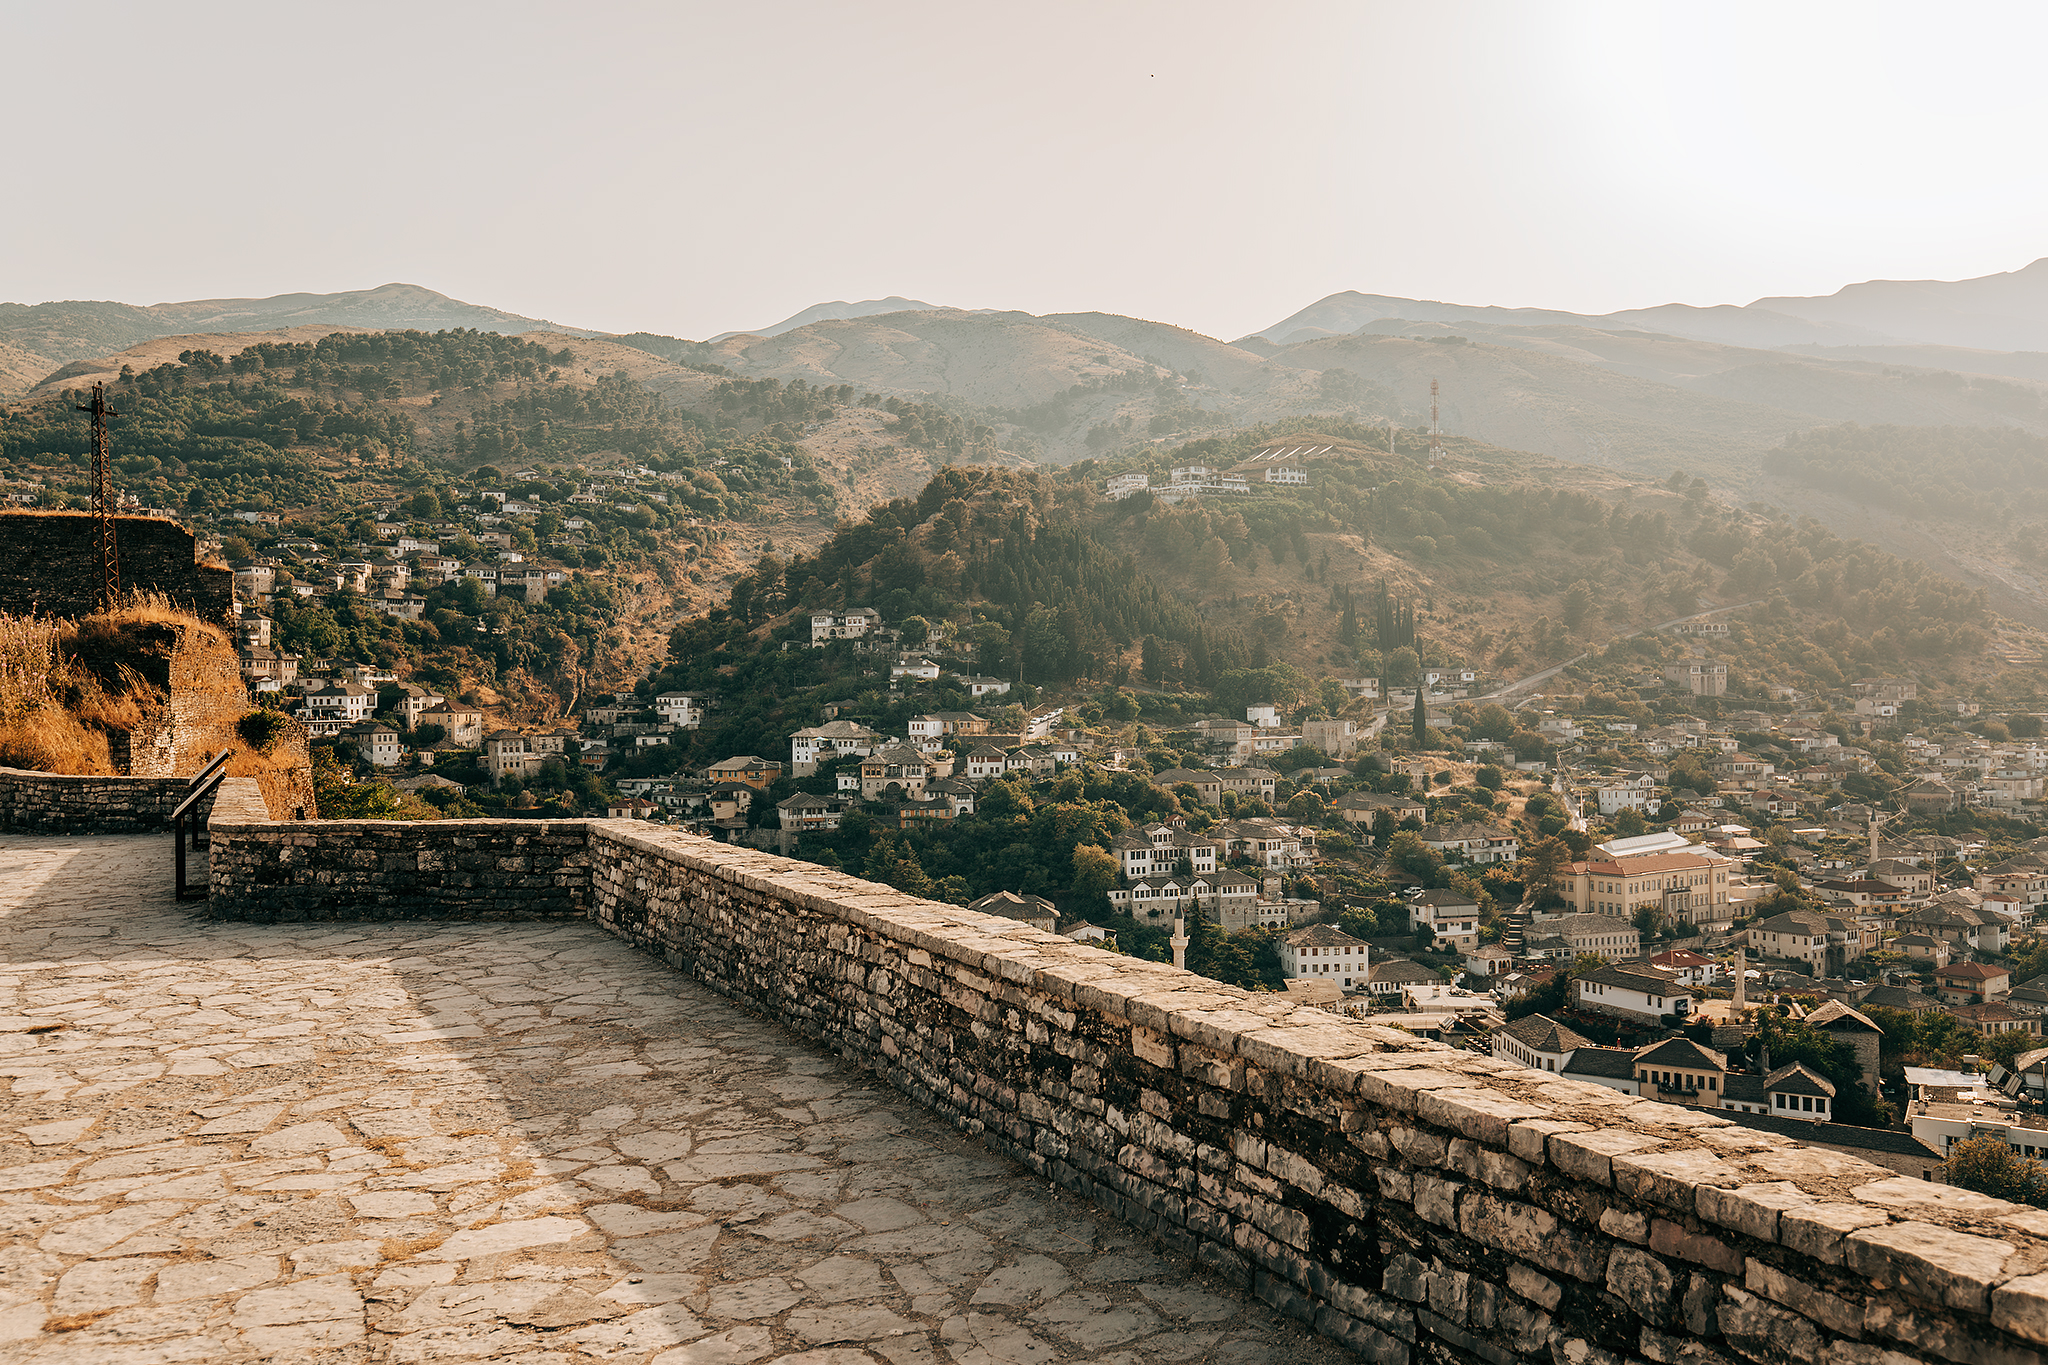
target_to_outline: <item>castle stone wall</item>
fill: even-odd
[[[0,612],[78,617],[93,613],[98,580],[93,518],[88,514],[56,512],[0,512]],[[205,621],[226,622],[232,614],[232,572],[226,568],[197,563],[195,536],[177,523],[157,518],[116,517],[116,545],[122,590],[160,593]]]
[[[1628,1097],[1073,943],[1014,922],[927,902],[820,867],[628,822],[299,823],[286,832],[225,810],[214,819],[214,913],[260,918],[591,912],[601,926],[862,1065],[1045,1178],[1087,1197],[1374,1362],[1799,1362],[1803,1365],[1889,1365],[1919,1360],[2042,1365],[2048,1336],[2048,1214],[1909,1178],[1694,1110]],[[513,877],[507,896],[490,903],[491,877]],[[442,904],[455,870],[464,900]]]

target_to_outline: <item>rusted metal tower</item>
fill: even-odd
[[[102,384],[93,385],[91,404],[78,406],[78,411],[90,413],[93,466],[92,514],[94,519],[96,554],[96,607],[102,611],[112,610],[119,598],[119,572],[115,520],[116,504],[111,479],[107,417],[119,415],[107,406]]]

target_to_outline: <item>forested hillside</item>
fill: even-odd
[[[725,704],[685,746],[633,759],[652,772],[749,751],[815,720],[819,703],[848,701],[868,724],[899,728],[917,710],[968,709],[967,694],[948,682],[911,694],[888,686],[885,656],[807,647],[812,609],[870,605],[914,647],[964,669],[1020,681],[1014,702],[1045,692],[1109,707],[1129,688],[1131,714],[1177,718],[1189,707],[1237,714],[1249,702],[1348,704],[1325,680],[1366,675],[1411,684],[1426,667],[1466,667],[1499,682],[1589,653],[1620,663],[1630,686],[1660,688],[1662,661],[1727,647],[1656,633],[1615,654],[1607,646],[1618,637],[1713,606],[1745,606],[1732,695],[1764,697],[1771,686],[1818,690],[1873,671],[1913,670],[1933,693],[1976,676],[1991,622],[1982,593],[1823,527],[1725,508],[1684,477],[1622,501],[1521,481],[1482,486],[1395,467],[1383,454],[1356,447],[1319,466],[1317,482],[1292,496],[1198,499],[1172,508],[1143,494],[1106,503],[1092,468],[1065,475],[947,467],[914,499],[895,500],[840,530],[813,554],[761,558],[719,609],[678,627],[648,689],[714,692]],[[1202,444],[1164,458],[1216,457]]]
[[[1765,458],[1766,472],[1902,513],[1978,519],[2004,529],[2048,514],[2048,438],[2018,428],[1865,426],[1853,423],[1796,434]]]

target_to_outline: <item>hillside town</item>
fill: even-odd
[[[2048,989],[2036,920],[2048,896],[2048,839],[2037,832],[2048,775],[2040,715],[1991,699],[1923,701],[1912,678],[1874,675],[1815,693],[1745,679],[1739,616],[1710,608],[1657,628],[1654,655],[1607,657],[1529,688],[1453,655],[1330,677],[1228,707],[1191,696],[1166,709],[1140,689],[1048,689],[992,664],[972,622],[845,605],[792,613],[776,648],[815,655],[859,685],[773,724],[733,724],[747,700],[718,687],[583,693],[571,712],[536,724],[421,670],[281,649],[275,621],[303,605],[365,610],[455,634],[509,629],[492,602],[549,610],[603,575],[598,525],[663,501],[666,475],[628,467],[553,488],[548,505],[516,496],[541,475],[522,469],[450,508],[374,507],[346,545],[283,535],[253,511],[230,515],[264,549],[233,564],[238,648],[252,693],[301,720],[342,781],[386,787],[416,815],[603,813],[856,869],[894,885],[1142,957],[1164,960],[1634,1095],[1713,1108],[1746,1123],[1834,1124],[1900,1169],[1940,1160],[1959,1104],[1984,1117],[2021,1102],[1999,1086],[2033,1066]],[[1107,500],[1253,497],[1309,484],[1327,446],[1275,442],[1232,466],[1111,475]],[[1015,863],[928,877],[918,867],[954,841],[987,843],[1030,811],[1086,798],[1095,832]],[[1873,1039],[1929,1065],[1878,1066]],[[1891,1038],[1903,1019],[1923,1034],[1940,1018],[1933,1045]],[[1792,1059],[1766,1040],[1787,1027],[1801,1040]]]

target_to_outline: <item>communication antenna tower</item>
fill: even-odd
[[[115,522],[116,503],[111,484],[109,441],[106,418],[120,415],[106,405],[102,384],[95,383],[90,404],[77,406],[77,410],[89,413],[93,467],[92,513],[94,524],[96,555],[96,605],[100,611],[112,611],[119,598],[119,572]]]
[[[1432,404],[1431,409],[1431,438],[1428,456],[1428,467],[1433,471],[1440,466],[1443,456],[1441,438],[1438,401],[1439,397],[1439,382],[1432,378],[1431,385]]]

